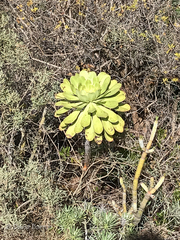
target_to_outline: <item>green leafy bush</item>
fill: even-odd
[[[48,171],[44,172],[43,168],[38,164],[29,160],[29,163],[25,166],[23,170],[18,169],[4,165],[0,170],[0,183],[1,181],[0,190],[0,211],[1,213],[0,220],[6,227],[8,224],[15,225],[22,225],[26,218],[29,213],[37,206],[41,204],[44,209],[48,209],[50,214],[54,211],[54,207],[61,206],[66,193],[60,189],[53,185],[54,177],[52,173]]]
[[[41,137],[38,131],[42,126],[41,121],[43,109],[48,105],[48,110],[46,116],[46,120],[52,123],[51,117],[53,114],[53,110],[52,110],[54,95],[58,88],[58,83],[51,80],[52,72],[45,69],[40,69],[37,65],[36,68],[32,67],[27,47],[18,38],[14,31],[10,28],[10,24],[6,15],[2,13],[0,21],[0,55],[1,59],[0,68],[0,114],[1,118],[0,131],[0,148],[1,158],[5,162],[19,162],[19,160],[26,161],[33,151],[34,146],[40,141]],[[54,124],[48,126],[50,129]],[[26,143],[30,141],[30,145]]]
[[[35,212],[40,205],[44,208],[44,214],[51,214],[56,206],[60,206],[65,196],[64,191],[53,185],[55,174],[45,167],[43,163],[43,158],[46,161],[51,159],[53,155],[47,152],[48,137],[42,142],[42,133],[45,122],[44,118],[42,122],[43,109],[47,110],[46,116],[46,121],[50,123],[46,131],[53,131],[54,125],[52,121],[52,117],[54,113],[53,105],[54,95],[58,88],[58,83],[51,80],[52,72],[46,69],[42,69],[38,66],[32,66],[27,47],[19,39],[16,33],[13,31],[7,14],[1,12],[0,23],[0,92],[0,183],[0,219],[3,229],[9,224],[19,226],[26,222],[29,216]]]

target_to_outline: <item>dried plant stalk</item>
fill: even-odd
[[[141,203],[138,211],[137,214],[134,215],[134,219],[133,223],[135,226],[138,225],[139,221],[140,222],[142,215],[143,212],[146,206],[146,205],[150,198],[150,197],[154,196],[151,194],[154,194],[160,187],[164,181],[164,178],[166,177],[162,176],[159,180],[155,187],[148,191],[147,192],[144,197],[144,198]],[[150,184],[151,185],[151,181]],[[151,186],[149,187],[151,188]]]
[[[137,192],[138,180],[142,170],[145,160],[146,157],[148,152],[149,151],[152,144],[152,142],[154,138],[157,128],[158,119],[156,117],[156,119],[154,123],[150,138],[149,142],[148,142],[147,146],[144,150],[140,159],[138,165],[135,175],[133,183],[133,192],[132,190],[133,200],[132,204],[133,212],[136,213],[137,211]]]

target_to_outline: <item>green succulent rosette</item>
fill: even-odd
[[[89,72],[82,70],[78,75],[76,72],[76,75],[71,77],[69,82],[69,80],[65,78],[60,86],[63,92],[56,94],[55,98],[59,100],[55,105],[56,106],[62,107],[55,112],[55,117],[59,117],[65,113],[71,112],[68,116],[64,118],[59,127],[61,131],[66,130],[66,138],[72,138],[75,134],[79,133],[85,129],[85,135],[86,139],[90,141],[95,140],[96,144],[101,144],[104,135],[107,141],[112,142],[115,131],[119,132],[123,132],[125,121],[115,112],[125,112],[130,110],[130,105],[121,103],[126,99],[125,92],[121,91],[120,92],[121,84],[115,80],[111,80],[110,76],[104,72],[99,73],[98,75],[94,72]]]

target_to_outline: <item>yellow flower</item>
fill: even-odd
[[[156,40],[158,43],[162,43],[160,37],[160,36],[155,34],[154,37],[155,35]]]
[[[174,44],[168,44],[169,49],[165,52],[168,54],[171,50],[173,50],[175,46]]]
[[[33,2],[34,1],[30,0],[27,2],[27,6],[31,6],[33,3]]]
[[[59,24],[55,26],[54,30],[60,28],[62,24],[61,20],[60,22],[59,20]]]
[[[132,10],[133,11],[137,9],[138,1],[139,0],[134,0],[132,4],[129,6],[127,6],[127,10]]]
[[[39,9],[36,7],[33,8],[31,8],[31,11],[34,13]]]
[[[59,24],[55,26],[54,30],[60,28],[61,26],[61,24]]]
[[[168,46],[171,50],[172,49],[176,46],[173,44],[168,44]]]
[[[83,6],[84,5],[84,1],[82,0],[76,0],[76,4]]]
[[[24,6],[20,5],[15,7],[18,9],[19,9],[20,12],[24,11],[22,9],[22,7]]]
[[[168,22],[166,20],[169,18],[165,16],[162,16],[161,18],[164,22]]]
[[[171,80],[171,81],[176,82],[180,81],[179,80],[178,78],[174,78],[172,79]]]
[[[133,34],[137,31],[133,28],[131,31],[132,31],[132,35]]]
[[[139,36],[146,37],[146,34],[144,33],[140,33]]]
[[[114,11],[116,7],[115,3],[112,8],[111,6],[111,11]]]
[[[163,78],[163,82],[164,84],[168,83],[168,78]]]
[[[180,53],[175,53],[174,55],[178,58],[175,58],[175,60],[179,60],[180,58]]]
[[[158,20],[158,16],[156,14],[154,18],[155,22],[156,22],[160,21]]]

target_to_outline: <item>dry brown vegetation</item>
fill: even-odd
[[[112,235],[120,232],[121,226],[113,218],[114,226],[111,230],[112,238],[103,238],[97,234],[96,229],[101,229],[101,225],[93,220],[99,208],[108,213],[114,211],[109,203],[113,200],[120,206],[122,201],[122,190],[119,183],[119,176],[123,177],[128,193],[128,200],[130,204],[132,181],[141,152],[137,138],[142,134],[145,143],[149,137],[152,125],[156,116],[159,116],[158,130],[153,145],[155,149],[154,153],[148,156],[140,180],[147,183],[152,175],[157,180],[161,175],[166,174],[165,182],[152,201],[147,206],[139,227],[131,234],[131,229],[125,239],[174,239],[180,239],[180,179],[179,175],[180,163],[180,8],[177,0],[131,0],[127,1],[107,0],[86,1],[80,0],[6,0],[0,2],[0,136],[0,215],[1,239],[86,239],[121,239],[119,235]],[[84,135],[80,134],[69,141],[58,129],[60,119],[54,117],[54,94],[59,92],[59,86],[64,77],[68,78],[83,68],[97,72],[104,71],[122,83],[131,111],[125,114],[126,128],[124,134],[116,134],[114,143],[110,144],[104,141],[99,147],[92,142],[92,158],[90,166],[85,175],[82,170],[82,162],[84,154]],[[77,226],[82,232],[81,237],[74,237],[65,229],[60,229],[65,223],[58,220],[57,212],[61,212],[65,205],[77,207],[84,209]],[[144,194],[140,189],[138,196],[141,200]],[[28,231],[20,226],[30,226]],[[63,220],[66,215],[60,215]]]

